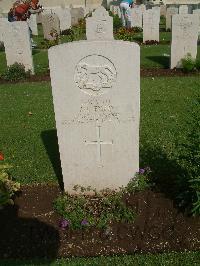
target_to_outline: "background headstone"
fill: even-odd
[[[178,14],[178,8],[174,7],[169,7],[168,9],[167,7],[166,18],[166,30],[171,30],[172,26],[172,19],[173,15]]]
[[[131,27],[138,27],[142,28],[142,13],[140,9],[141,8],[135,7],[137,8],[132,8],[131,11]]]
[[[70,9],[69,9],[58,7],[52,9],[52,13],[57,15],[59,17],[60,23],[60,30],[63,31],[70,28],[71,26],[71,14]]]
[[[200,34],[200,9],[195,9],[197,10],[193,10],[193,14],[198,15],[199,21],[199,36]]]
[[[198,17],[197,15],[189,14],[184,15],[178,14],[180,15],[174,15],[172,19],[172,34],[171,55],[171,69],[177,67],[177,68],[181,67],[181,59],[185,58],[188,54],[190,54],[192,58],[196,59],[197,51],[198,30],[199,24]]]
[[[188,14],[188,6],[186,5],[180,5],[179,8],[179,14]]]
[[[52,40],[56,40],[57,38],[60,34],[60,24],[59,19],[57,15],[58,14],[44,14],[42,17],[42,23],[43,29],[44,39],[52,41]]]
[[[38,35],[37,20],[36,14],[33,14],[29,17],[31,18],[27,20],[29,21],[27,21],[30,28],[32,32],[32,34],[37,36]]]
[[[150,10],[146,10],[143,14],[143,41],[144,43],[149,40],[159,41],[159,28],[160,14],[159,10],[149,9]]]
[[[79,20],[84,18],[84,16],[85,12],[83,8],[71,8],[71,25],[74,26],[78,24]]]
[[[18,63],[20,63],[24,65],[26,71],[30,70],[33,74],[34,73],[34,69],[32,55],[32,49],[31,45],[29,28],[27,22],[17,21],[19,22],[6,23],[5,26],[5,30],[6,34],[3,35],[5,49],[7,64],[8,66],[13,64],[17,62]]]
[[[5,27],[7,23],[8,24],[9,23],[7,19],[5,18],[0,18],[0,46],[2,46],[4,42]]]
[[[86,34],[87,40],[112,40],[114,39],[113,34],[113,18],[109,16],[109,15],[105,8],[103,7],[99,7],[99,8],[95,10],[92,14],[92,17],[88,17],[86,20]]]
[[[49,55],[50,71],[57,130],[62,169],[65,190],[70,193],[74,193],[73,188],[76,184],[85,187],[90,186],[98,191],[108,188],[111,189],[118,189],[122,186],[126,186],[129,181],[139,169],[139,132],[140,94],[140,48],[136,43],[117,41],[83,41],[70,43],[60,45],[49,49]],[[127,70],[131,68],[131,75]]]
[[[160,16],[162,16],[166,17],[166,12],[167,10],[166,5],[161,5],[160,8]]]

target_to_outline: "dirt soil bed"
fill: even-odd
[[[152,68],[148,68],[150,69],[145,68],[141,68],[140,74],[141,72],[141,77],[162,77],[184,76],[199,76],[200,74],[200,72],[185,73],[180,69],[170,69]],[[0,78],[0,84],[12,84],[26,82],[37,82],[46,81],[50,81],[50,76],[48,72],[47,74],[39,75],[35,75],[25,80],[13,81],[14,82],[5,80]]]
[[[136,210],[137,216],[135,222],[131,224],[111,224],[108,230],[99,230],[95,228],[73,231],[69,229],[65,230],[59,228],[59,215],[53,210],[52,203],[61,192],[58,186],[52,185],[35,185],[33,186],[22,186],[22,193],[15,199],[15,206],[9,206],[0,211],[0,258],[52,258],[72,256],[93,256],[102,255],[140,253],[153,253],[173,251],[200,250],[200,218],[187,217],[177,211],[173,206],[173,202],[166,198],[162,194],[148,190],[143,192],[139,192],[134,195],[125,197],[127,204]]]

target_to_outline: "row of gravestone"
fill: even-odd
[[[16,62],[24,64],[26,70],[30,69],[34,74],[34,69],[33,64],[29,30],[26,22],[15,22],[11,23],[2,18],[0,21],[0,41],[4,43],[7,62],[7,65],[11,65]],[[177,67],[181,67],[181,59],[184,58],[187,54],[191,54],[192,58],[196,58],[197,53],[198,27],[198,16],[194,14],[178,15],[180,14],[172,16],[172,22],[173,26],[172,31],[171,58],[171,68]],[[92,17],[88,17],[86,20],[86,34],[87,40],[113,40],[113,18],[109,16],[107,11],[102,6],[94,12]],[[157,11],[151,9],[144,12],[143,40],[159,40],[159,16]],[[55,28],[55,23],[49,21],[48,25],[54,25],[50,28]],[[53,32],[49,31],[49,32],[53,37]]]

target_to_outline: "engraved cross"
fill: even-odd
[[[111,141],[102,141],[101,138],[101,126],[97,125],[96,126],[96,130],[97,140],[93,141],[85,141],[85,144],[88,145],[97,145],[97,161],[100,167],[102,164],[102,147],[100,146],[105,145],[113,145],[113,140]]]

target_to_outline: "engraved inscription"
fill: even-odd
[[[91,99],[85,103],[81,105],[79,113],[70,121],[63,121],[63,125],[71,124],[88,123],[92,123],[98,121],[98,125],[102,125],[105,121],[115,121],[119,122],[120,117],[119,113],[114,110],[114,108],[111,103],[110,100],[99,100],[95,99]]]
[[[99,33],[104,33],[105,31],[104,25],[102,24],[97,24],[97,27],[96,32]]]
[[[74,79],[77,85],[81,90],[82,91],[88,94],[95,96],[106,93],[110,89],[112,88],[113,84],[116,80],[117,76],[117,73],[115,68],[112,62],[107,58],[103,56],[99,55],[89,55],[81,60],[77,65],[75,69],[75,72]]]

